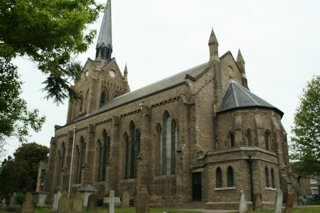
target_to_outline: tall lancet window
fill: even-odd
[[[59,186],[61,182],[61,152],[59,149],[57,159],[57,166],[56,181],[56,185],[57,185]]]
[[[82,173],[84,167],[85,159],[86,148],[86,144],[84,140],[83,136],[81,136],[80,141],[80,147],[77,154],[78,154],[77,165],[78,163],[77,167],[76,178],[76,183],[81,183]]]
[[[96,153],[96,155],[97,169],[98,167],[97,172],[97,180],[98,182],[102,180],[102,169],[103,153],[102,155],[103,151],[103,147],[101,142],[100,139],[97,141],[96,150],[97,155]]]
[[[157,133],[157,140],[158,144],[157,145],[157,149],[156,153],[158,153],[157,158],[158,163],[157,172],[156,170],[157,175],[162,175],[163,167],[163,134],[162,129],[160,124],[158,124],[156,129]]]
[[[227,169],[227,186],[229,187],[233,187],[234,185],[234,172],[232,167],[230,165]]]
[[[267,167],[265,167],[265,183],[266,187],[270,187],[269,176],[269,171]]]
[[[266,150],[270,150],[269,140],[270,136],[270,132],[267,130],[265,133],[264,137],[265,141],[265,146]]]
[[[136,128],[134,123],[132,121],[130,124],[130,156],[129,173],[129,178],[136,178],[137,176],[137,160],[140,150],[140,131],[137,129]]]
[[[177,124],[175,120],[172,120],[172,125],[171,136],[172,134],[171,154],[172,161],[171,162],[171,174],[175,174],[176,166],[176,164],[177,152],[176,152],[178,144],[178,129]]]
[[[125,133],[124,137],[125,155],[125,179],[129,179],[130,177],[130,145],[129,138],[127,134],[128,133]]]
[[[106,180],[106,176],[107,162],[109,161],[110,153],[110,138],[106,130],[104,130],[102,135],[103,137],[103,141],[101,145],[100,143],[100,155],[99,172],[99,181],[104,181]]]
[[[222,186],[222,172],[220,167],[219,166],[216,170],[216,188],[221,188]]]
[[[252,140],[252,136],[251,129],[248,129],[246,132],[246,136],[247,144],[248,146],[252,146],[253,145]]]
[[[176,166],[176,152],[178,144],[178,129],[177,122],[170,116],[168,112],[165,112],[164,119],[164,129],[162,141],[162,145],[163,147],[160,152],[162,152],[162,164],[163,170],[162,168],[163,173],[161,173],[167,175],[171,175],[175,174]]]
[[[165,166],[166,164],[165,169],[166,167],[165,174],[167,175],[171,175],[171,170],[172,164],[171,166],[172,157],[171,153],[172,147],[172,132],[171,134],[172,127],[171,129],[172,120],[169,114],[167,113],[165,116]]]

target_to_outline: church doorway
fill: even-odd
[[[195,172],[197,173],[192,173],[192,197],[193,201],[201,201],[202,199],[202,177],[201,172]]]

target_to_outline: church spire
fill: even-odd
[[[111,12],[111,0],[108,0],[104,13],[104,14],[98,38],[96,49],[96,59],[100,59],[103,63],[111,58],[112,49],[112,31]]]
[[[214,29],[212,29],[209,40],[208,45],[209,45],[210,55],[210,59],[217,59],[219,56],[218,51],[218,47],[219,45],[217,39],[213,30]]]

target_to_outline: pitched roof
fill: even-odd
[[[159,81],[139,89],[128,93],[126,93],[113,99],[108,102],[101,108],[97,111],[89,115],[86,115],[75,120],[81,120],[87,117],[89,117],[114,108],[127,104],[131,102],[136,101],[160,92],[174,87],[179,85],[184,84],[186,79],[190,79],[193,81],[197,80],[200,77],[207,71],[210,63],[206,62],[190,69],[181,72],[177,74]]]
[[[281,114],[282,117],[283,113],[283,112],[278,109],[264,100],[254,94],[249,90],[244,87],[233,80],[231,80],[229,84],[229,86],[224,96],[218,112],[222,112],[241,108],[251,108],[253,107],[268,108],[276,110]]]

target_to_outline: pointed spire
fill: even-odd
[[[105,9],[103,18],[99,33],[96,49],[96,59],[101,59],[102,61],[106,61],[110,59],[111,58],[112,48],[112,31],[111,12],[111,0],[108,0],[107,4]]]
[[[219,56],[218,51],[218,47],[219,45],[217,39],[213,30],[214,29],[212,29],[209,40],[208,45],[209,45],[210,55],[210,60],[218,60]]]
[[[128,74],[127,64],[126,63],[124,70],[124,80],[127,81],[128,79],[127,80]]]
[[[245,62],[241,53],[240,49],[238,49],[237,62],[239,63],[240,62],[245,63]]]
[[[212,29],[209,40],[208,44],[210,44],[208,45],[214,44],[218,45],[218,42],[214,32],[213,29]]]
[[[241,53],[240,48],[238,51],[237,59],[237,63],[242,73],[246,72],[245,71],[245,62]]]

